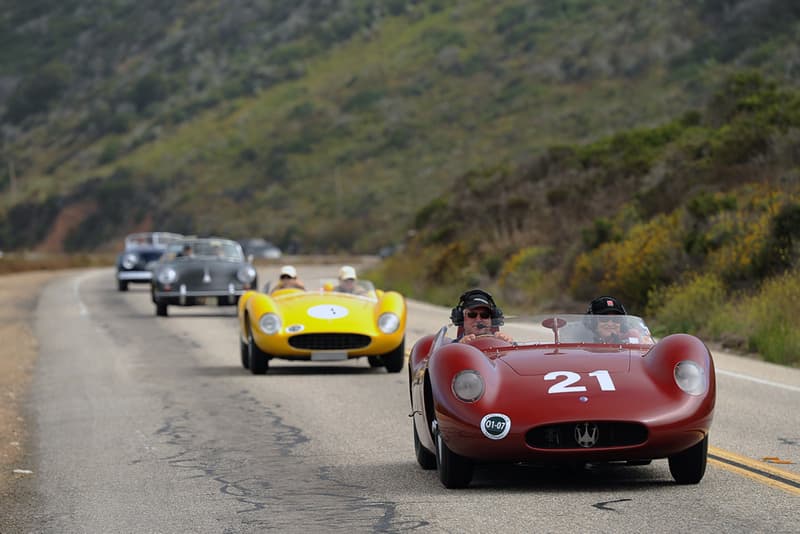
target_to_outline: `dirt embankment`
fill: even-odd
[[[29,385],[37,353],[37,346],[31,326],[34,311],[40,288],[51,278],[59,274],[55,271],[36,271],[0,276],[0,501],[15,499],[21,497],[15,490],[15,481],[31,475],[24,473],[32,468],[27,463],[28,433],[22,407],[23,397]]]

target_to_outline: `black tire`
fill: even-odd
[[[249,367],[252,373],[256,375],[266,374],[268,369],[270,356],[259,348],[255,342],[251,332],[248,336],[248,351]]]
[[[156,306],[156,315],[161,317],[165,317],[168,316],[168,306],[166,302],[161,301],[157,301],[155,302]]]
[[[457,489],[467,487],[471,481],[473,474],[474,467],[471,461],[451,451],[447,446],[440,432],[437,430],[434,435],[437,448],[436,460],[439,477],[442,484],[449,489]]]
[[[703,477],[706,469],[708,448],[708,434],[704,439],[688,449],[668,458],[669,468],[674,480],[679,484],[698,484]]]
[[[249,345],[240,339],[240,346],[241,362],[244,369],[249,369]]]
[[[422,469],[427,470],[436,469],[437,465],[436,459],[436,455],[425,448],[420,442],[416,426],[412,420],[415,455],[418,463]]]
[[[389,373],[398,373],[403,369],[405,361],[404,338],[397,348],[381,357],[386,368]]]
[[[118,290],[122,292],[127,291],[128,291],[128,281],[118,280]]]
[[[371,367],[375,368],[380,367],[384,367],[385,365],[381,356],[368,356],[368,362],[370,366]]]

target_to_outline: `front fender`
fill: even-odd
[[[242,339],[247,339],[251,326],[255,324],[263,314],[274,310],[275,304],[271,297],[264,293],[253,290],[245,293],[240,297],[238,305],[238,314]],[[247,324],[249,319],[251,324]]]
[[[398,330],[404,332],[406,327],[406,304],[405,299],[400,293],[392,291],[387,291],[383,293],[375,307],[375,315],[374,315],[376,323],[381,314],[388,312],[396,313],[400,320],[400,326]]]
[[[237,305],[237,314],[239,323],[240,337],[243,340],[247,338],[247,330],[246,319],[247,315],[246,311],[248,302],[257,292],[253,290],[244,293],[239,299]]]
[[[705,371],[708,382],[708,390],[711,392],[715,390],[715,370],[712,356],[708,348],[700,339],[688,334],[673,334],[664,338],[643,356],[645,370],[659,386],[668,389],[676,387],[673,374],[675,366],[681,361],[688,360],[694,361]]]
[[[686,407],[686,411],[696,413],[698,418],[704,417],[709,425],[715,408],[716,390],[715,367],[711,353],[707,347],[699,338],[686,334],[673,334],[664,338],[643,356],[643,369],[650,377],[656,387],[669,398],[682,403]],[[704,394],[697,395],[691,395],[682,391],[676,383],[674,375],[676,366],[680,361],[690,360],[696,363],[704,370],[707,383],[707,388]]]
[[[443,346],[432,355],[428,364],[431,383],[432,395],[436,416],[445,439],[449,439],[448,433],[455,431],[455,427],[463,423],[477,427],[481,417],[495,405],[502,389],[501,379],[496,360],[490,359],[480,350],[470,344],[452,343]],[[478,372],[484,381],[484,395],[475,402],[466,402],[457,398],[452,390],[452,383],[456,375],[465,370],[473,370]]]
[[[409,365],[412,371],[413,375],[424,365],[424,361],[428,358],[435,336],[436,335],[426,335],[419,339],[412,348],[409,358]]]

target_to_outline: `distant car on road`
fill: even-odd
[[[357,287],[348,293],[337,287],[338,279],[321,279],[318,290],[282,289],[269,293],[268,288],[264,292],[252,291],[245,294],[239,302],[238,311],[240,332],[239,339],[242,366],[255,374],[266,374],[271,359],[306,361],[344,361],[365,356],[371,367],[383,367],[390,373],[398,373],[404,368],[405,344],[406,306],[404,297],[398,292],[375,289],[370,280],[356,280]]]
[[[240,242],[246,256],[253,256],[254,258],[273,259],[279,259],[282,255],[281,249],[272,243],[261,238],[252,238],[248,239],[245,239]]]
[[[218,306],[232,306],[237,304],[240,296],[246,292],[257,287],[257,271],[245,257],[241,245],[233,240],[221,238],[190,238],[182,241],[179,247],[152,267],[151,293],[157,316],[168,316],[168,305],[183,306],[203,305],[210,299],[215,298]]]
[[[184,237],[180,234],[165,232],[143,232],[128,235],[125,239],[123,252],[118,255],[116,263],[116,278],[119,291],[127,291],[129,283],[150,283],[152,274],[148,264],[160,259],[170,244],[177,243]]]

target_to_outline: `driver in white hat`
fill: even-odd
[[[272,292],[283,289],[298,289],[305,290],[305,285],[298,277],[297,272],[295,267],[291,265],[284,265],[281,269],[278,283],[275,286],[272,290]]]

